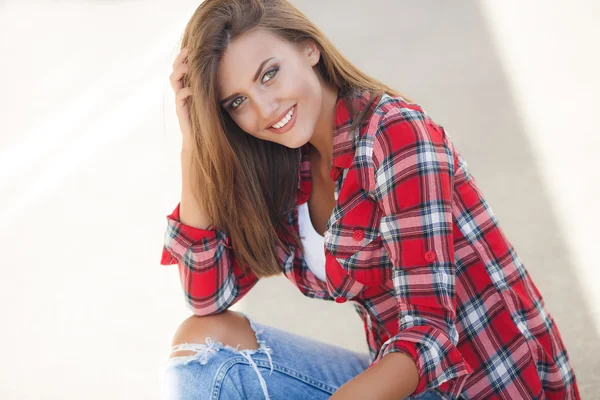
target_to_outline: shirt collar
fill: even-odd
[[[363,91],[355,90],[345,100],[338,95],[334,115],[335,121],[333,135],[333,160],[332,165],[341,168],[349,168],[352,162],[353,157],[360,138],[359,129],[349,130],[354,120],[354,116],[367,106],[371,97],[370,93],[366,90]]]

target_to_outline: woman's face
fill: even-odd
[[[310,141],[321,114],[323,92],[321,82],[313,67],[319,62],[320,52],[312,41],[295,44],[288,42],[265,30],[255,30],[241,35],[232,41],[226,50],[219,66],[217,79],[221,106],[242,130],[260,139],[272,141],[291,148],[297,148]]]

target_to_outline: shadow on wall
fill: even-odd
[[[367,9],[362,0],[346,1],[342,10],[337,3],[312,0],[293,0],[294,4],[318,25],[351,61],[368,73],[406,94],[424,107],[435,121],[446,128],[456,146],[468,162],[470,170],[497,217],[501,226],[545,298],[548,309],[558,324],[576,372],[582,396],[587,398],[600,389],[600,383],[595,373],[599,368],[600,344],[579,283],[542,180],[533,160],[529,142],[509,87],[508,81],[479,7],[475,4],[462,3],[373,1]],[[269,289],[270,294],[277,293],[277,300],[258,291],[272,286],[260,285],[247,297],[244,308],[253,314],[256,310],[264,323],[277,322],[268,317],[270,313],[281,316],[286,301],[293,302],[296,312],[294,319],[300,318],[321,324],[318,329],[319,338],[333,342],[335,338],[328,338],[328,329],[339,336],[339,323],[359,317],[350,314],[353,310],[343,309],[339,318],[331,318],[332,308],[323,307],[328,319],[318,317],[318,305],[298,303],[294,287],[284,290]],[[361,325],[352,321],[347,334],[362,336]],[[358,337],[353,342],[357,351],[364,338]],[[303,308],[316,310],[304,313]]]

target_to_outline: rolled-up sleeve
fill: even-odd
[[[197,316],[216,314],[224,311],[241,299],[258,281],[257,276],[249,270],[241,268],[238,261],[234,255],[229,236],[217,228],[210,226],[206,229],[200,229],[181,223],[179,214],[180,204],[178,204],[173,212],[167,216],[167,228],[165,233],[160,265],[167,265],[177,264],[187,307]]]
[[[458,396],[471,369],[457,348],[458,335],[455,323],[456,314],[455,299],[455,275],[452,207],[454,164],[453,146],[442,127],[433,123],[419,107],[413,108],[397,108],[383,116],[372,139],[372,146],[365,155],[364,181],[366,190],[381,208],[380,230],[384,247],[392,263],[392,276],[397,304],[398,332],[382,345],[372,365],[391,352],[407,353],[416,363],[420,378],[415,394],[434,388],[450,396]]]

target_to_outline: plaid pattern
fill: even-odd
[[[352,118],[345,102],[338,100],[335,113],[334,154],[331,177],[336,183],[336,203],[325,232],[325,244],[327,283],[315,278],[298,249],[290,255],[278,248],[283,274],[306,296],[339,302],[350,300],[364,323],[366,338],[374,365],[390,352],[403,352],[414,358],[421,378],[414,396],[434,387],[446,398],[485,399],[579,399],[575,377],[562,338],[539,293],[468,170],[467,165],[443,127],[433,122],[422,108],[401,98],[383,95],[361,130],[349,131]],[[258,282],[255,276],[243,275],[232,253],[229,237],[217,227],[201,230],[180,224],[179,205],[169,217],[161,265],[177,264],[188,307],[199,316],[224,311],[245,295]],[[297,204],[308,201],[312,187],[307,145],[302,148]],[[366,107],[367,95],[357,94],[353,100],[358,107]],[[297,207],[288,217],[288,224],[298,229]]]

